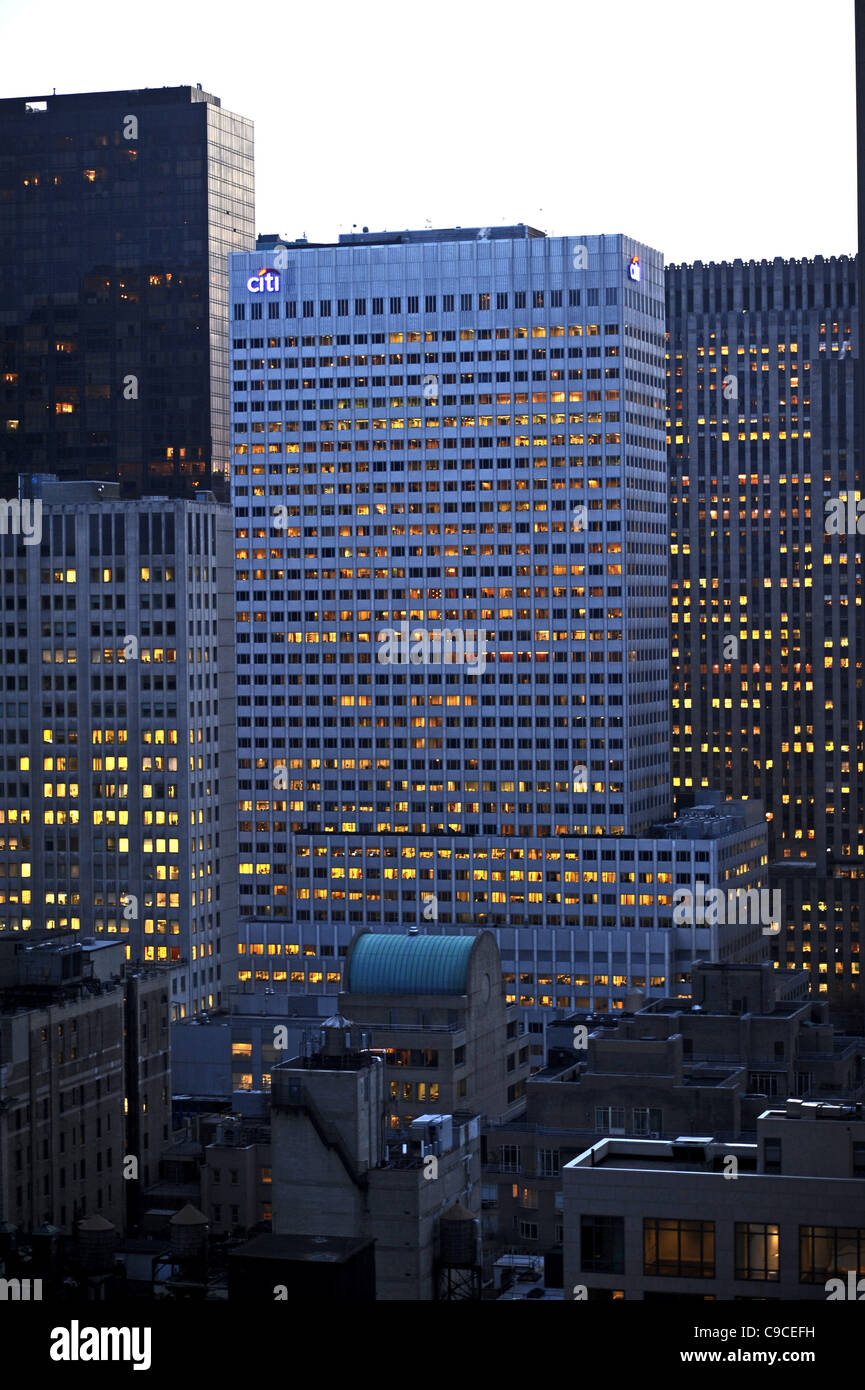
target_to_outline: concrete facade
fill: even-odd
[[[39,936],[0,938],[0,1218],[27,1232],[48,1223],[69,1234],[81,1218],[100,1217],[111,1222],[120,1234],[138,1219],[140,1193],[156,1172],[162,1146],[168,1144],[171,1109],[168,1040],[168,991],[165,971],[142,971],[124,980],[123,943]],[[136,1159],[136,1171],[127,1168],[127,1159]]]
[[[606,1138],[567,1164],[564,1170],[564,1265],[566,1298],[662,1299],[680,1295],[695,1298],[808,1300],[839,1296],[835,1279],[844,1287],[865,1275],[865,1126],[862,1106],[837,1106],[790,1100],[783,1109],[765,1111],[758,1120],[756,1144],[726,1144],[707,1139],[667,1141]]]
[[[7,675],[18,695],[2,712],[4,743],[15,747],[16,777],[0,783],[0,933],[46,929],[123,940],[127,961],[163,969],[170,984],[172,1018],[218,1006],[223,996],[222,960],[235,962],[236,896],[234,641],[230,585],[231,512],[206,493],[193,502],[154,497],[121,501],[119,484],[76,483],[36,477],[27,483],[41,508],[41,544],[27,545],[20,535],[0,534],[6,607],[16,611],[19,645],[6,648]]]
[[[480,1118],[463,1113],[437,1118],[443,1138],[431,1145],[415,1130],[392,1138],[386,1126],[388,1104],[382,1060],[364,1047],[365,1034],[345,1019],[336,1018],[328,1022],[321,1050],[306,1058],[296,1058],[274,1069],[272,1096],[273,1233],[277,1234],[374,1238],[377,1299],[433,1300],[437,1284],[436,1254],[441,1213],[457,1200],[475,1213],[480,1207]]]
[[[840,1034],[829,1022],[827,1001],[808,999],[808,976],[761,966],[715,965],[700,961],[692,972],[692,998],[651,1001],[638,1011],[609,1017],[577,1013],[548,1030],[549,1064],[527,1081],[525,1112],[514,1122],[488,1127],[484,1135],[483,1200],[485,1245],[536,1253],[562,1241],[562,1169],[602,1134],[670,1138],[680,1135],[714,1135],[717,1139],[749,1141],[767,1104],[791,1096],[811,1100],[860,1102],[865,1094],[865,1041]]]
[[[518,1009],[507,1001],[499,950],[492,932],[478,932],[469,957],[459,993],[359,992],[353,989],[352,954],[362,940],[375,934],[367,931],[355,936],[344,966],[347,989],[339,995],[339,1011],[370,1031],[372,1047],[384,1055],[390,1128],[399,1129],[427,1110],[450,1114],[459,1109],[482,1115],[484,1121],[503,1120],[521,1109],[529,1067],[528,1040],[518,1035]]]

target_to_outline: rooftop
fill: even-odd
[[[344,994],[441,995],[464,995],[467,991],[468,963],[478,937],[472,936],[428,936],[420,933],[401,935],[367,932],[357,935],[346,959]]]

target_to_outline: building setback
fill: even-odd
[[[673,660],[672,745],[674,794],[681,805],[711,786],[729,797],[753,796],[764,800],[770,825],[770,886],[781,893],[783,930],[769,945],[781,967],[809,970],[816,991],[861,1024],[860,942],[865,900],[865,745],[863,741],[863,613],[861,543],[854,518],[861,474],[854,447],[854,390],[859,361],[855,258],[816,258],[812,261],[740,262],[670,267],[666,276]]]
[[[0,933],[43,928],[124,940],[127,960],[171,970],[172,1018],[216,1006],[223,996],[222,959],[235,957],[236,876],[234,802],[235,763],[234,656],[230,577],[231,514],[207,493],[192,501],[154,497],[122,501],[117,484],[63,483],[42,478],[33,482],[41,508],[39,545],[20,535],[0,535],[0,554],[7,610],[5,660],[7,697],[0,720],[6,767],[0,778]]]
[[[253,137],[252,122],[223,109],[218,98],[194,86],[5,99],[0,104],[0,492],[13,498],[19,473],[52,472],[66,479],[120,480],[125,495],[138,491],[188,495],[201,487],[226,493],[229,462],[227,356],[227,254],[254,245]]]
[[[705,947],[673,928],[673,890],[697,881],[755,887],[765,867],[765,828],[754,808],[701,806],[689,830],[670,827],[667,483],[663,410],[663,261],[657,252],[624,236],[551,238],[524,226],[344,235],[334,247],[260,240],[258,252],[230,258],[237,606],[241,983],[332,990],[340,984],[340,962],[358,925],[457,932],[485,925],[497,933],[513,999],[536,1023],[579,1000],[605,1010],[620,1007],[629,986],[666,994]],[[763,952],[761,926],[704,944],[711,954]]]

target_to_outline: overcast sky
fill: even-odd
[[[0,0],[0,58],[3,96],[22,96],[198,83],[255,122],[257,230],[326,241],[355,224],[373,229],[529,222],[554,235],[622,231],[660,249],[668,261],[853,253],[856,248],[855,93],[852,0],[590,0],[549,0],[520,6],[488,0],[320,0],[253,6],[219,0]]]

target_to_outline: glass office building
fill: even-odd
[[[784,930],[770,944],[781,966],[810,969],[815,990],[861,1022],[860,941],[865,903],[865,745],[863,741],[862,535],[857,531],[856,502],[862,496],[854,430],[856,384],[861,367],[858,333],[856,258],[817,258],[810,260],[671,266],[667,272],[668,381],[673,657],[673,772],[675,797],[689,799],[711,786],[732,797],[760,797],[769,815],[772,886],[781,893]]]
[[[253,135],[251,122],[222,108],[219,99],[195,87],[165,88],[0,100],[0,491],[15,498],[18,474],[51,473],[62,479],[116,480],[128,496],[141,491],[190,495],[201,486],[227,498],[229,455],[227,332],[227,254],[254,245]]]

